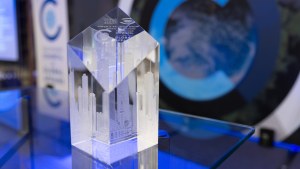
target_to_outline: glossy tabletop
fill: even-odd
[[[71,146],[70,137],[70,129],[68,103],[68,96],[66,92],[56,91],[49,89],[39,89],[31,88],[29,89],[0,91],[0,168],[8,169],[12,168],[55,169],[63,168],[82,169],[119,168],[117,169],[140,168],[148,169],[157,168],[176,168],[193,169],[216,168],[228,157],[246,140],[254,133],[254,128],[247,126],[214,120],[200,117],[192,116],[181,113],[164,110],[160,110],[159,119],[159,144],[143,151],[122,159],[111,164],[106,164],[93,158],[77,149]]]

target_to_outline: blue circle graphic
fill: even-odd
[[[60,107],[62,103],[59,96],[59,92],[57,90],[50,88],[41,89],[43,90],[43,95],[49,105],[54,108]]]
[[[185,10],[187,9],[187,3],[192,1],[180,0],[175,0],[171,1],[165,0],[160,0],[153,13],[149,28],[150,32],[161,44],[160,49],[161,54],[160,67],[160,74],[161,80],[166,87],[176,94],[184,98],[195,101],[206,101],[218,98],[232,91],[246,74],[253,60],[256,49],[256,33],[252,26],[248,33],[244,31],[245,39],[240,38],[240,35],[236,35],[236,40],[226,36],[222,39],[218,38],[228,31],[219,32],[221,35],[206,34],[206,32],[200,32],[200,29],[195,28],[195,24],[191,22],[187,23],[191,16],[198,16],[203,13],[197,13],[190,16],[185,16],[180,19],[178,13],[174,16],[183,23],[175,23],[172,30],[177,29],[177,32],[173,33],[174,38],[170,40],[165,34],[172,34],[168,29],[168,23],[175,10],[180,9],[184,6]],[[195,38],[196,34],[210,38],[209,42],[199,38]],[[212,2],[223,8],[229,1],[220,5],[217,0]],[[214,22],[221,26],[226,25],[230,25],[230,23],[222,23]],[[174,55],[170,55],[177,50],[182,50]],[[237,54],[246,53],[239,58]],[[247,42],[238,46],[243,40]],[[231,44],[230,39],[233,43],[231,46],[226,44]],[[235,48],[239,48],[236,53]],[[220,42],[213,41],[218,39]],[[233,33],[237,30],[231,30]],[[208,52],[204,51],[209,48]],[[183,26],[178,28],[178,25]],[[228,42],[224,43],[225,39]],[[220,59],[219,55],[223,56]],[[181,14],[184,12],[180,10]],[[236,67],[230,65],[237,65]],[[178,69],[179,66],[182,70]],[[249,41],[249,47],[247,43]]]
[[[39,17],[40,25],[43,35],[49,40],[52,41],[56,40],[59,36],[61,32],[62,28],[61,26],[56,24],[56,19],[54,11],[45,11],[47,5],[51,5],[55,6],[57,5],[57,1],[55,0],[45,0],[40,9],[40,13]],[[54,29],[55,27],[56,25],[56,30],[55,33],[51,34],[47,31],[46,27],[52,29]],[[46,17],[46,26],[43,21],[45,15]]]

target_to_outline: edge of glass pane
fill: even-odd
[[[223,121],[199,116],[187,114],[182,113],[164,109],[159,109],[160,112],[168,113],[177,115],[182,116],[199,119],[203,120],[207,120],[213,122],[225,124],[228,124],[234,126],[241,127],[241,129],[245,129],[248,131],[244,132],[244,137],[240,137],[240,140],[229,149],[228,150],[228,151],[223,153],[225,154],[210,167],[212,168],[216,168],[219,166],[233,153],[247,140],[254,134],[255,130],[255,128],[250,126],[245,125],[236,123]]]
[[[237,123],[225,121],[209,118],[200,116],[187,114],[180,112],[178,112],[170,110],[163,109],[159,109],[159,112],[162,112],[160,111],[167,113],[183,116],[199,119],[204,120],[206,120],[218,123],[227,124],[243,128],[251,130],[250,131],[251,133],[252,129],[254,133],[255,129],[255,128],[250,126]]]

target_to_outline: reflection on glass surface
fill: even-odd
[[[30,162],[31,158],[30,153],[30,146],[29,141],[26,141],[21,147],[17,148],[16,147],[16,152],[14,152],[8,160],[5,160],[5,163],[1,163],[0,161],[0,168],[3,169],[19,169],[24,168],[26,169],[33,168],[33,167]]]
[[[19,90],[9,90],[7,91],[1,91],[0,94],[0,150],[0,161],[4,158],[8,158],[11,151],[15,146],[21,142],[27,133],[28,131],[28,113],[27,115],[28,104],[27,100],[21,97],[21,91]]]
[[[72,148],[72,169],[101,169],[105,168],[112,169],[131,169],[129,168],[136,169],[154,169],[158,167],[158,149],[157,145],[137,153],[135,153],[127,157],[114,162],[110,164],[103,163],[93,158],[84,152],[80,150],[75,147]]]
[[[212,167],[213,168],[220,164],[246,140],[254,133],[254,129],[250,127],[231,123],[225,122],[194,116],[187,115],[169,111],[161,110],[160,113],[160,129],[163,129],[169,133],[170,137],[170,146],[169,153],[180,158],[185,159],[189,159],[190,162],[194,163],[199,164],[208,168]]]
[[[57,90],[53,88],[40,88],[36,90],[37,110],[40,113],[54,118],[61,119],[65,121],[69,121],[69,115],[68,108],[69,104],[68,99],[68,92]]]
[[[142,169],[165,168],[204,169],[217,167],[246,140],[253,134],[254,130],[253,128],[246,126],[222,122],[214,120],[181,114],[160,109],[159,142],[158,146],[152,147],[136,154],[136,142],[132,141],[131,145],[127,142],[121,143],[126,145],[119,146],[114,144],[115,148],[106,149],[103,147],[95,146],[101,150],[91,151],[94,155],[89,154],[71,146],[70,124],[68,119],[60,118],[65,116],[51,115],[59,112],[68,114],[68,108],[64,106],[58,110],[50,106],[42,109],[42,106],[37,104],[39,99],[45,97],[38,90],[29,91],[32,95],[32,108],[30,113],[31,128],[30,133],[23,142],[15,144],[15,139],[20,140],[19,132],[8,125],[2,125],[7,128],[0,127],[2,135],[2,130],[8,133],[13,130],[7,138],[7,142],[3,144],[2,137],[0,137],[1,142],[0,147],[2,153],[5,146],[6,148],[5,158],[0,158],[0,168],[8,169],[13,168],[55,169],[88,168],[92,169],[97,168],[125,168]],[[67,97],[56,97],[64,94],[59,91],[55,91],[61,93],[51,95],[53,101],[63,99],[69,100]]]
[[[30,134],[29,141],[28,145],[24,145],[21,147],[29,146],[30,153],[30,157],[28,161],[24,162],[25,168],[44,169],[48,169],[70,168],[72,161],[71,151],[70,132],[69,119],[68,114],[69,114],[67,105],[68,101],[68,93],[60,91],[54,89],[42,88],[37,89],[29,92],[32,94],[32,102],[31,121],[31,129]],[[53,104],[58,103],[60,104]]]
[[[21,130],[22,124],[22,116],[20,92],[19,90],[13,90],[9,91],[4,91],[0,92],[0,123],[16,130]]]
[[[32,166],[31,168],[39,169],[43,169],[47,168],[51,169],[68,168],[71,166],[71,162],[72,158],[69,144],[59,137],[56,137],[56,138],[51,135],[47,135],[46,133],[41,132],[37,132],[32,136],[30,144],[30,148],[31,160],[30,165]]]
[[[121,142],[110,145],[105,144],[97,141],[91,140],[90,142],[86,142],[76,146],[78,149],[83,150],[90,155],[91,155],[95,158],[109,165],[115,162],[120,160],[137,153],[138,152],[137,148],[137,139],[132,139],[130,140]]]

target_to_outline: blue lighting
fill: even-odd
[[[226,6],[229,1],[230,0],[213,0],[214,2],[218,4],[218,5],[222,7]]]
[[[274,143],[274,147],[281,149],[285,149],[293,152],[300,152],[300,146],[295,144],[292,144],[284,142],[277,141],[275,142]],[[259,142],[259,138],[255,137],[251,137],[249,140],[249,141],[257,143]]]

